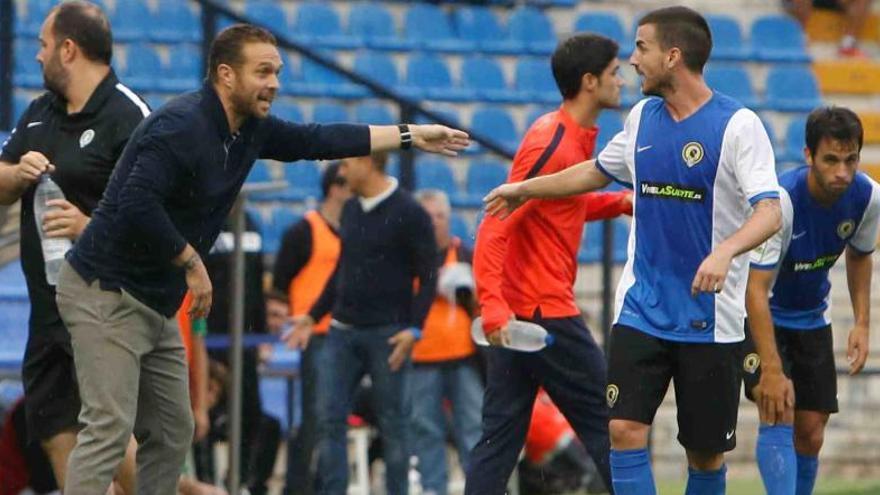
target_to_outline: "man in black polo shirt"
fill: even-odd
[[[304,159],[331,159],[414,145],[428,151],[453,154],[467,145],[467,134],[441,126],[298,125],[267,115],[278,90],[281,58],[273,35],[262,28],[237,24],[220,32],[210,48],[208,78],[201,89],[175,98],[138,125],[122,155],[93,218],[69,254],[60,271],[56,297],[61,315],[70,330],[82,400],[80,419],[84,424],[69,460],[66,495],[93,495],[102,493],[110,483],[112,472],[124,453],[127,436],[133,431],[138,441],[137,493],[143,495],[175,493],[178,475],[191,441],[193,430],[184,350],[174,317],[188,288],[193,298],[189,316],[202,319],[209,311],[212,298],[212,284],[201,259],[214,243],[254,161],[260,157],[288,162]]]
[[[132,131],[150,113],[147,105],[129,89],[120,83],[110,67],[112,52],[112,37],[107,19],[98,6],[84,2],[68,2],[54,8],[43,24],[40,35],[42,47],[37,59],[42,65],[47,92],[32,102],[0,154],[0,203],[9,204],[21,198],[21,262],[26,278],[31,305],[28,340],[22,371],[25,388],[27,424],[30,438],[41,443],[51,461],[55,476],[62,490],[68,455],[75,445],[80,403],[69,334],[60,317],[55,301],[55,288],[47,283],[40,240],[34,215],[35,186],[43,172],[49,172],[67,198],[47,215],[43,226],[49,237],[62,237],[75,240],[80,236],[102,194],[116,162]],[[129,456],[119,480],[127,493],[133,493],[133,456]]]
[[[346,427],[356,388],[365,374],[371,377],[371,392],[383,441],[383,455],[386,466],[386,487],[389,495],[406,495],[408,488],[409,451],[405,437],[409,426],[410,404],[407,392],[411,350],[418,338],[436,293],[437,249],[432,222],[428,214],[412,196],[398,187],[397,180],[385,174],[385,153],[343,160],[340,170],[356,197],[349,199],[343,208],[340,225],[341,253],[334,274],[307,315],[297,315],[287,345],[305,348],[316,323],[332,310],[330,329],[313,359],[321,365],[316,377],[318,440],[318,495],[345,495],[348,482]]]

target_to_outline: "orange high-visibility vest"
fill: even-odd
[[[465,358],[475,353],[475,346],[470,335],[471,318],[464,308],[448,301],[443,297],[437,296],[426,318],[421,339],[414,347],[412,356],[413,362],[437,362]],[[458,262],[457,249],[460,243],[460,239],[454,238],[447,250],[444,267]]]
[[[309,211],[305,216],[306,221],[310,224],[312,235],[311,255],[307,263],[291,281],[289,288],[290,313],[295,316],[306,314],[318,299],[336,267],[341,251],[341,242],[339,238],[317,211]],[[315,324],[314,331],[317,335],[327,333],[330,325],[331,315],[328,314]]]

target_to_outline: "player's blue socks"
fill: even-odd
[[[798,473],[798,464],[795,455],[792,426],[783,424],[773,425],[761,424],[756,445],[756,457],[759,471],[768,495],[795,495]]]
[[[818,464],[818,457],[806,456],[796,454],[797,464],[797,486],[796,495],[812,495],[817,476]]]
[[[722,465],[720,469],[713,471],[698,471],[688,467],[688,481],[685,495],[724,495],[726,492],[726,474],[727,470],[726,465]]]
[[[625,450],[612,450],[610,454],[610,460],[614,492],[618,495],[657,495],[647,449]]]

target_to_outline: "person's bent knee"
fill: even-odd
[[[648,435],[650,426],[636,421],[619,419],[612,419],[609,423],[609,431],[612,447],[616,450],[628,450],[644,448],[647,446]]]
[[[724,463],[724,454],[722,453],[688,450],[687,455],[689,466],[696,471],[716,471],[722,467]]]
[[[824,441],[824,427],[821,425],[812,425],[808,428],[797,428],[795,434],[795,444],[797,452],[806,455],[817,456],[822,448]]]

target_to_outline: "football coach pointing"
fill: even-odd
[[[222,31],[211,45],[208,78],[202,89],[177,97],[145,120],[132,134],[91,222],[69,254],[59,276],[57,299],[61,315],[70,332],[82,402],[81,421],[84,425],[70,458],[65,494],[92,495],[105,492],[133,431],[137,439],[138,494],[172,494],[193,433],[184,350],[174,318],[187,288],[194,294],[191,316],[202,317],[210,310],[212,287],[200,256],[206,254],[213,244],[254,161],[262,157],[287,162],[303,159],[333,159],[414,146],[426,151],[453,155],[468,144],[467,134],[438,125],[420,126],[297,125],[267,115],[278,90],[281,59],[274,37],[267,31],[250,25],[236,25]]]

